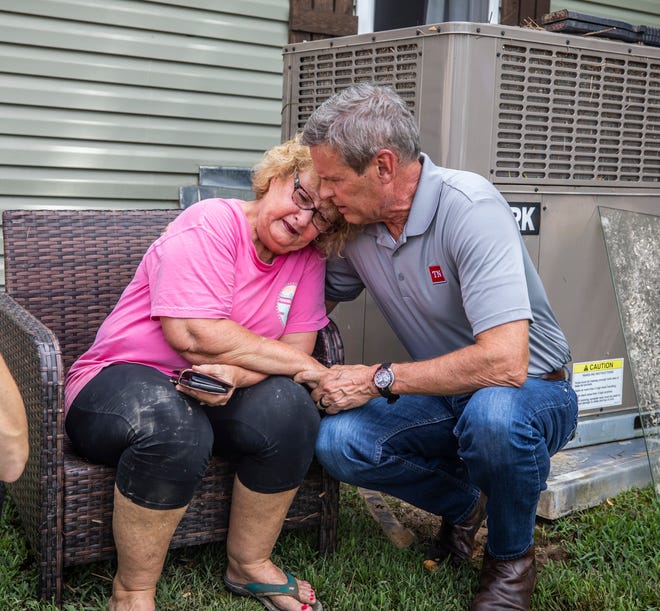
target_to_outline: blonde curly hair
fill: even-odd
[[[258,201],[268,192],[272,179],[277,178],[285,180],[293,176],[296,170],[301,171],[308,170],[317,178],[312,161],[309,148],[300,143],[300,133],[293,138],[275,146],[267,151],[262,158],[252,169],[252,188]],[[335,231],[328,233],[320,233],[312,244],[326,257],[333,255],[340,255],[346,243],[350,238],[361,230],[360,226],[350,225],[345,221],[342,215],[338,213],[338,220],[335,225]],[[331,202],[326,200],[324,204],[331,208],[335,208]]]

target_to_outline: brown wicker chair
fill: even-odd
[[[0,293],[0,348],[19,386],[27,408],[30,432],[30,458],[23,476],[15,483],[7,486],[39,565],[39,589],[41,597],[62,602],[63,568],[114,557],[111,523],[114,469],[92,464],[75,455],[63,431],[63,385],[65,373],[74,360],[90,345],[99,326],[130,279],[145,249],[180,211],[176,210],[68,211],[32,211],[4,211],[3,217],[6,293]],[[233,466],[214,458],[195,497],[174,535],[171,547],[225,540],[226,535]],[[340,486],[315,461],[285,521],[285,530],[300,526],[318,527],[320,552],[331,552],[335,546]],[[326,365],[343,362],[343,348],[336,326],[332,323],[319,333],[314,355]]]

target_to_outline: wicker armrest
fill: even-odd
[[[28,419],[30,455],[25,469],[19,480],[9,486],[12,498],[18,508],[28,539],[37,548],[40,537],[48,530],[51,538],[57,536],[56,512],[41,502],[42,487],[55,480],[62,463],[62,421],[63,371],[59,344],[53,333],[6,293],[0,292],[0,350],[15,380],[23,398]]]
[[[337,326],[331,319],[328,324],[318,332],[316,343],[313,355],[316,359],[327,367],[337,364],[344,364],[344,352],[342,340]]]

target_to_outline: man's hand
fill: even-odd
[[[293,378],[297,382],[302,383],[312,388],[311,396],[321,410],[329,414],[335,414],[341,411],[361,406],[379,394],[372,382],[375,366],[355,365],[335,365],[328,369],[302,371]]]

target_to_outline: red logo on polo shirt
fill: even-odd
[[[446,283],[446,280],[441,268],[439,265],[433,265],[428,267],[431,278],[432,283],[435,284]]]

